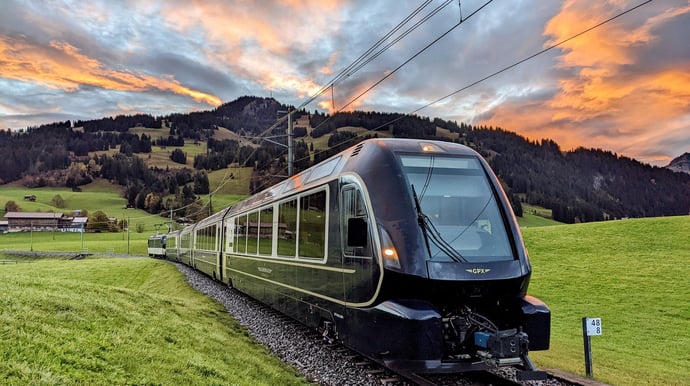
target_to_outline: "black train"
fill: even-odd
[[[533,371],[527,350],[548,350],[550,337],[550,311],[544,303],[526,294],[532,271],[515,217],[498,181],[485,160],[466,146],[444,142],[407,139],[372,139],[363,142],[311,168],[191,226],[168,235],[168,257],[182,261],[258,299],[363,354],[398,371],[412,373],[466,371],[492,366],[514,366]]]

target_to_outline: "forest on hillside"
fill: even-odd
[[[265,132],[288,107],[271,98],[243,97],[213,110],[157,117],[141,114],[72,122],[68,121],[27,128],[20,132],[0,131],[0,184],[21,180],[27,187],[62,186],[77,188],[96,178],[105,178],[123,186],[129,205],[155,213],[189,206],[197,196],[209,193],[208,171],[221,169],[233,164],[254,167],[250,191],[256,192],[278,182],[287,169],[286,151],[283,138],[272,141],[256,141],[256,145],[250,146],[231,139],[213,139],[215,131],[222,127],[245,137],[285,133],[286,122]],[[517,215],[522,215],[521,202],[551,209],[555,220],[568,223],[634,217],[681,215],[690,213],[690,175],[644,164],[602,149],[579,149],[563,152],[553,140],[530,141],[519,135],[499,128],[483,127],[413,115],[357,111],[328,115],[317,112],[296,111],[292,119],[308,116],[310,129],[295,127],[295,172],[301,171],[326,158],[365,139],[380,135],[453,141],[472,147],[487,159],[503,183]],[[186,140],[207,142],[209,152],[193,156],[193,169],[185,167],[162,169],[148,166],[137,154],[151,153],[153,146],[183,146]],[[136,134],[129,129],[137,127],[160,130],[161,135]],[[327,148],[314,149],[312,140],[328,135]],[[177,150],[174,161],[185,164],[186,155]],[[347,127],[366,129],[363,135],[342,128]],[[109,155],[102,151],[118,149]]]

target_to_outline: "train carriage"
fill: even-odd
[[[148,256],[153,257],[166,258],[166,247],[167,235],[163,234],[156,234],[148,238],[147,246]]]
[[[222,220],[228,209],[226,209],[217,213],[202,220],[193,227],[191,244],[192,246],[191,265],[195,268],[218,280],[222,280],[222,275],[220,257],[221,241],[223,237],[222,233]]]
[[[194,225],[190,225],[179,231],[178,252],[178,260],[183,263],[187,265],[192,266],[192,245]]]
[[[431,372],[476,370],[489,365],[515,365],[533,371],[527,351],[549,349],[550,311],[544,303],[526,294],[532,269],[509,203],[489,165],[472,149],[453,143],[406,139],[370,139],[208,218],[180,232],[180,256],[184,256],[185,235],[193,235],[193,253],[186,263],[264,302],[373,359],[399,371]]]
[[[176,261],[180,261],[179,258],[179,250],[178,248],[180,232],[179,230],[177,231],[173,231],[167,234],[166,249],[166,257],[170,260]]]

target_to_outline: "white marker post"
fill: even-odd
[[[583,336],[584,344],[585,365],[586,375],[591,378],[593,377],[592,360],[591,340],[590,336],[598,336],[602,335],[602,327],[601,318],[586,318],[586,317],[582,319]]]

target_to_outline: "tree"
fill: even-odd
[[[16,202],[12,200],[9,201],[8,200],[4,207],[5,213],[10,212],[16,212],[20,211],[20,208]]]
[[[145,209],[151,213],[155,213],[160,211],[161,207],[162,200],[161,197],[154,193],[151,193],[147,194],[144,201],[144,205]]]
[[[194,181],[193,186],[194,184],[193,192],[196,194],[208,194],[210,191],[208,176],[205,171],[200,171],[195,173],[194,177]]]
[[[51,202],[53,205],[54,206],[58,208],[64,208],[66,205],[64,199],[58,194],[57,194],[52,198]]]
[[[96,211],[89,219],[87,223],[86,230],[94,232],[101,232],[109,230],[109,218],[104,212],[100,211]]]
[[[185,152],[184,152],[180,149],[175,149],[171,152],[170,157],[170,159],[174,162],[181,164],[186,164],[187,156]]]

